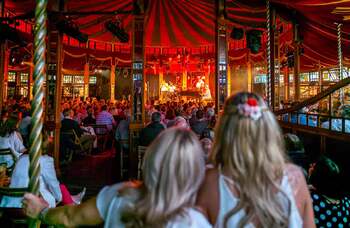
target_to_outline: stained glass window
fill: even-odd
[[[74,76],[74,83],[79,84],[84,84],[84,76]]]
[[[8,82],[16,82],[16,72],[8,72]]]
[[[96,84],[97,80],[96,76],[90,76],[89,79],[89,84]]]
[[[29,74],[27,73],[21,73],[20,75],[20,79],[21,83],[27,83],[28,81]]]
[[[313,81],[312,82],[320,80],[319,79],[319,72],[310,72],[309,75],[309,81]]]
[[[63,79],[63,83],[67,84],[68,83],[72,83],[73,81],[73,76],[71,75],[64,75]]]

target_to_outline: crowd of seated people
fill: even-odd
[[[305,173],[306,163],[300,161],[299,151],[303,153],[302,147],[285,147],[285,139],[273,113],[269,109],[261,97],[252,93],[239,93],[227,99],[218,120],[211,103],[204,104],[200,102],[169,102],[165,103],[153,102],[146,106],[148,124],[141,130],[139,145],[147,147],[142,166],[143,181],[127,181],[103,188],[97,196],[79,205],[71,205],[53,208],[43,195],[39,197],[29,194],[24,195],[23,206],[24,211],[29,217],[41,219],[43,223],[68,226],[68,227],[104,224],[105,227],[314,227],[349,227],[348,216],[350,205],[346,192],[337,193],[331,192],[329,186],[336,186],[337,177],[342,169],[328,158],[321,158],[312,166],[313,170],[309,176]],[[77,99],[66,100],[62,103],[63,119],[67,116],[77,122],[69,125],[79,128],[98,123],[108,125],[107,130],[127,151],[129,136],[130,114],[130,104],[127,100],[114,102],[89,98],[84,101]],[[295,141],[293,136],[287,135],[286,138]],[[286,149],[290,150],[289,159]],[[5,123],[8,116],[4,115]],[[293,160],[297,165],[292,164]]]
[[[52,209],[42,198],[29,194],[25,195],[23,205],[25,213],[32,218],[40,218],[44,223],[71,226],[104,224],[105,227],[298,227],[315,227],[314,207],[304,174],[299,167],[290,163],[285,151],[283,135],[273,114],[259,96],[249,93],[240,93],[228,99],[213,134],[211,130],[212,117],[207,112],[211,107],[206,108],[196,104],[189,108],[187,104],[170,103],[148,107],[151,123],[143,129],[143,134],[151,129],[155,138],[147,147],[143,163],[143,181],[124,182],[103,188],[97,196],[77,206],[65,206]],[[202,137],[192,129],[193,123],[204,122],[205,117],[207,124],[201,134],[214,140],[212,148],[205,153],[200,141]]]
[[[57,178],[53,158],[48,154],[52,152],[52,142],[50,142],[49,137],[44,133],[42,148],[42,155],[39,160],[40,164],[40,184],[39,191],[44,200],[48,203],[49,207],[54,207],[60,203],[63,205],[76,204],[80,203],[85,193],[85,189],[79,194],[73,197],[69,192],[67,188],[64,184],[60,184]],[[29,177],[29,156],[27,151],[20,156],[16,162],[15,167],[11,175],[9,188],[24,188],[28,187],[30,178]],[[0,207],[13,208],[22,208],[22,201],[23,197],[15,197],[5,196],[1,198]]]
[[[0,131],[0,149],[9,151],[9,153],[0,156],[0,164],[6,168],[1,178],[8,177],[9,181],[5,185],[1,180],[1,187],[18,188],[27,188],[29,183],[29,167],[28,142],[31,125],[31,120],[28,103],[20,101],[13,103],[12,100],[9,100],[6,107],[8,109],[3,109],[1,114]],[[66,205],[69,204],[76,204],[80,203],[85,191],[85,190],[80,194],[73,196],[70,194],[66,186],[58,181],[54,165],[54,160],[50,155],[52,152],[52,143],[49,142],[49,138],[45,130],[43,134],[42,155],[39,160],[41,168],[40,173],[40,186],[39,190],[40,194],[50,207],[54,207],[58,204]],[[0,196],[0,208],[22,208],[22,197],[14,197]]]

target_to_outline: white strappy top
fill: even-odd
[[[220,206],[218,215],[215,227],[220,228],[224,228],[224,219],[226,214],[230,211],[238,204],[239,198],[235,197],[224,180],[233,181],[226,177],[220,172],[219,177],[219,186],[220,202]],[[289,221],[289,228],[296,228],[303,227],[303,222],[298,210],[294,197],[293,192],[288,180],[288,176],[284,175],[282,179],[281,188],[287,196],[291,204],[291,211]],[[227,227],[238,227],[239,223],[245,214],[244,210],[241,210],[235,214],[228,219]],[[288,203],[285,197],[280,192],[276,195],[281,199],[284,210],[288,211]],[[245,228],[252,228],[256,227],[250,223],[245,226]]]
[[[125,183],[121,183],[103,188],[100,192],[97,197],[96,205],[98,210],[101,217],[104,221],[104,228],[121,228],[125,227],[121,219],[121,214],[123,210],[129,204],[133,202],[126,197],[121,197],[117,195],[118,190],[122,188]],[[212,228],[212,227],[203,214],[196,210],[192,208],[187,208],[185,214],[177,216],[166,224],[166,228]]]

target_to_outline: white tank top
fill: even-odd
[[[224,228],[224,219],[226,214],[230,211],[238,204],[239,198],[235,197],[227,185],[225,179],[231,180],[220,173],[219,178],[220,207],[215,227],[220,228]],[[289,223],[288,228],[299,228],[303,227],[303,222],[299,213],[294,197],[292,189],[288,181],[288,176],[284,175],[282,180],[281,187],[282,191],[287,195],[291,204],[291,211],[289,219]],[[227,227],[238,227],[239,223],[245,214],[244,210],[241,210],[235,214],[228,219]],[[276,195],[282,200],[283,204],[285,210],[288,210],[288,204],[283,196],[281,192]],[[245,228],[252,228],[256,226],[250,223],[245,226]]]

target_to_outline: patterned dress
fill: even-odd
[[[315,217],[315,223],[317,227],[322,228],[333,227],[342,228],[346,228],[350,227],[350,198],[346,197],[342,198],[339,203],[335,204],[328,202],[326,198],[322,195],[315,192],[311,192],[313,202],[313,206]]]

